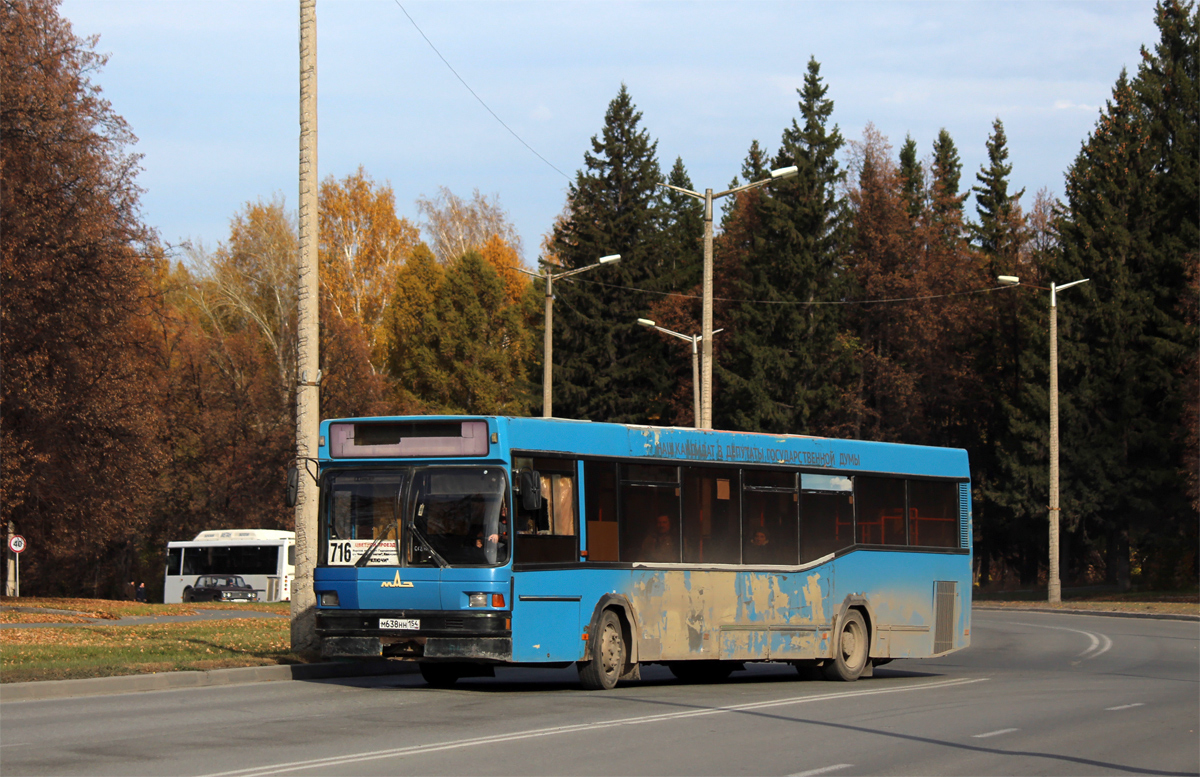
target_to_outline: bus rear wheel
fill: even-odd
[[[695,684],[720,682],[727,679],[737,667],[736,662],[727,662],[712,660],[694,660],[670,662],[666,665],[673,675],[682,682]]]
[[[457,664],[449,663],[420,663],[419,668],[421,675],[428,685],[435,688],[449,688],[454,686],[463,674]]]
[[[864,619],[859,611],[852,609],[847,611],[838,634],[833,658],[825,663],[823,671],[827,680],[856,681],[864,671],[868,658],[868,633]]]
[[[592,660],[579,663],[579,675],[584,688],[588,690],[610,690],[615,687],[625,667],[627,651],[620,623],[616,615],[609,609],[601,614],[595,634],[595,641],[592,645]]]

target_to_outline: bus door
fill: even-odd
[[[584,643],[582,639],[583,619],[590,617],[590,603],[587,613],[582,612],[583,577],[580,560],[576,463],[571,460],[514,458],[514,482],[520,482],[520,471],[536,473],[542,498],[537,509],[526,509],[519,494],[513,501],[516,508],[513,587],[513,660],[519,662],[575,661],[582,658]]]

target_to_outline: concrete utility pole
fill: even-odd
[[[769,171],[771,177],[715,193],[707,188],[703,194],[665,183],[659,185],[698,199],[704,203],[702,314],[701,346],[703,351],[701,365],[700,388],[700,415],[695,427],[702,429],[711,429],[713,408],[712,388],[713,282],[713,200],[729,195],[766,185],[774,181],[796,176],[799,168],[792,166]]]
[[[1049,327],[1050,349],[1050,431],[1049,504],[1048,509],[1049,521],[1048,598],[1049,603],[1061,603],[1060,560],[1060,504],[1059,481],[1059,401],[1058,396],[1057,293],[1069,287],[1088,282],[1088,278],[1061,285],[1050,283],[1050,304]]]
[[[700,429],[701,409],[701,388],[698,364],[698,343],[702,341],[702,335],[686,335],[657,325],[655,321],[647,319],[639,318],[636,322],[642,326],[650,328],[685,341],[691,343],[693,381],[694,389],[694,426]],[[725,329],[718,329],[712,332],[713,336]]]
[[[1090,281],[1082,279],[1061,285],[1051,282],[1049,289],[1050,295],[1049,326],[1049,401],[1050,407],[1049,430],[1049,494],[1048,517],[1049,532],[1048,539],[1049,552],[1048,561],[1048,603],[1061,603],[1060,556],[1059,419],[1058,374],[1057,294],[1065,289]],[[1017,276],[998,276],[999,282],[1006,285],[1022,285]]]
[[[315,473],[315,458],[317,453],[319,428],[318,253],[317,78],[315,0],[300,0],[300,134],[299,157],[299,237],[297,349],[296,454],[301,471],[295,511],[295,575],[291,593],[291,639],[293,652],[310,652],[317,648],[315,629],[315,595],[313,589],[313,576],[317,547],[317,490],[314,481],[305,475],[306,471]]]
[[[535,273],[518,267],[519,271],[545,281],[544,326],[543,386],[543,418],[552,418],[552,342],[553,320],[553,280],[571,276],[620,260],[619,253],[600,258],[597,263],[573,270],[553,274],[548,266],[542,273]]]

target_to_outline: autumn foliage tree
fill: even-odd
[[[319,195],[319,256],[323,320],[335,315],[342,320],[341,331],[349,332],[357,328],[366,339],[369,366],[377,368],[383,347],[379,335],[379,328],[395,274],[420,241],[418,228],[406,219],[397,216],[393,192],[389,184],[376,184],[360,165],[356,172],[340,180],[329,176],[322,182]]]
[[[969,409],[979,385],[970,352],[965,347],[979,326],[978,301],[964,295],[987,285],[979,262],[964,240],[948,240],[944,217],[935,213],[936,194],[919,171],[912,145],[906,142],[897,167],[886,138],[869,124],[861,142],[852,143],[850,166],[856,177],[849,190],[853,229],[848,262],[855,282],[858,304],[850,306],[846,318],[857,350],[861,371],[853,397],[847,404],[856,414],[854,435],[861,438],[902,441],[912,443],[957,446],[969,445],[973,417]]]
[[[147,396],[156,383],[145,353],[148,339],[146,264],[142,257],[153,237],[138,217],[138,157],[128,151],[135,138],[92,80],[106,59],[94,51],[97,38],[78,38],[50,0],[6,0],[0,10],[0,178],[0,277],[4,291],[0,307],[0,357],[5,368],[0,410],[3,487],[0,514],[30,541],[22,569],[28,592],[119,594],[133,565],[159,458],[156,448],[159,418]]]
[[[477,188],[469,200],[458,196],[442,185],[434,197],[418,197],[416,205],[423,219],[423,227],[428,237],[428,244],[438,262],[445,265],[473,250],[478,251],[496,235],[519,255],[521,251],[520,238],[496,196],[482,195]]]
[[[529,411],[530,389],[524,382],[531,350],[524,304],[510,297],[503,278],[487,260],[477,252],[468,252],[443,268],[425,246],[418,249],[398,274],[385,325],[388,330],[388,371],[396,381],[397,402],[409,406],[419,406],[430,412],[524,415]]]

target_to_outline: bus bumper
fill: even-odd
[[[466,613],[459,611],[319,611],[317,615],[317,633],[321,643],[321,656],[331,658],[375,658],[379,657],[508,663],[512,661],[511,616],[508,612]],[[387,620],[419,620],[420,628],[413,631],[398,631],[378,628],[381,618]]]

